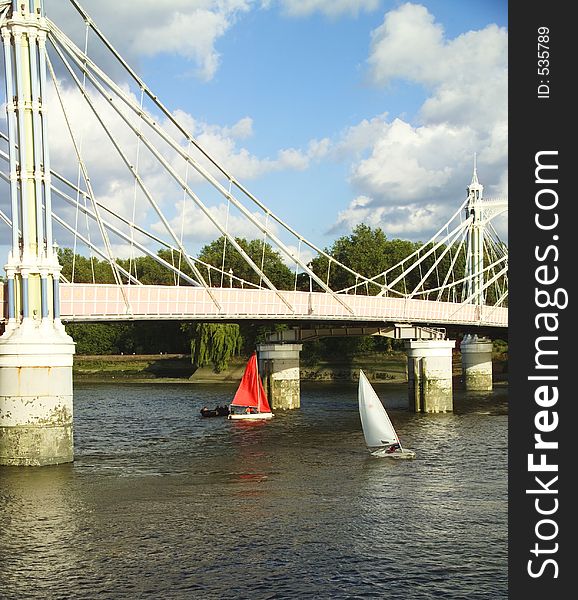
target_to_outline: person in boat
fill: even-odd
[[[387,447],[386,448],[386,453],[392,453],[400,449],[400,444],[396,442],[391,444]]]
[[[256,410],[252,407],[247,407],[245,411],[248,414],[252,414],[256,413]]]
[[[207,417],[212,417],[223,416],[228,414],[228,408],[217,405],[215,409],[212,410],[207,407],[203,407],[200,412],[202,416]]]

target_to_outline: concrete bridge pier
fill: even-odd
[[[460,347],[462,358],[462,372],[466,390],[490,391],[493,389],[492,370],[492,349],[493,345],[490,339],[476,336],[466,335],[461,342]]]
[[[257,348],[259,360],[259,370],[264,382],[264,385],[272,410],[283,410],[300,408],[300,380],[299,355],[303,344],[260,344]]]
[[[73,461],[73,393],[72,370],[74,343],[64,330],[45,332],[31,324],[30,332],[20,328],[13,332],[7,332],[0,339],[0,465],[25,466],[40,466],[64,463]]]
[[[405,343],[408,359],[408,390],[410,407],[417,412],[435,413],[440,412],[449,412],[453,411],[452,358],[452,350],[455,345],[455,340],[410,340]]]

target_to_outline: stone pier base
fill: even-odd
[[[69,462],[73,461],[73,404],[72,371],[74,344],[69,336],[63,332],[52,330],[45,332],[36,327],[25,330],[7,331],[0,339],[0,465],[27,466],[42,466]]]
[[[272,410],[300,408],[300,384],[299,355],[302,348],[302,344],[260,344],[257,349],[259,360],[259,370],[264,382],[264,385]]]
[[[417,412],[435,413],[440,412],[451,412],[453,408],[452,363],[452,350],[455,345],[455,340],[410,340],[405,344],[408,358],[408,390],[410,407]]]
[[[466,390],[491,391],[493,387],[492,374],[492,341],[486,338],[478,338],[475,334],[474,336],[467,335],[461,342],[460,347],[462,358],[462,372]]]

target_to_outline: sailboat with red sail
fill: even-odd
[[[253,353],[246,366],[245,371],[230,407],[230,412],[228,419],[250,420],[261,419],[270,419],[273,417],[258,370],[257,354]]]

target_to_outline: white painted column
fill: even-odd
[[[51,246],[52,241],[48,169],[49,163],[45,116],[43,47],[47,29],[41,0],[29,0],[25,2],[14,2],[2,29],[7,80],[7,113],[9,124],[11,177],[10,186],[13,229],[13,244],[5,267],[8,279],[9,322],[0,339],[0,465],[39,466],[73,461],[73,413],[72,370],[74,343],[61,324],[58,295],[51,291],[57,289],[60,266]]]
[[[490,391],[493,389],[492,369],[492,351],[493,345],[491,340],[482,337],[466,335],[462,341],[460,347],[462,358],[462,373],[465,386],[467,390]]]
[[[440,412],[451,412],[453,407],[452,358],[452,350],[455,345],[455,340],[410,340],[405,344],[408,358],[408,390],[410,407],[417,412],[435,413]]]
[[[259,370],[264,381],[264,385],[272,410],[283,410],[300,408],[300,381],[299,354],[302,348],[302,344],[260,344],[257,349],[259,361]]]

